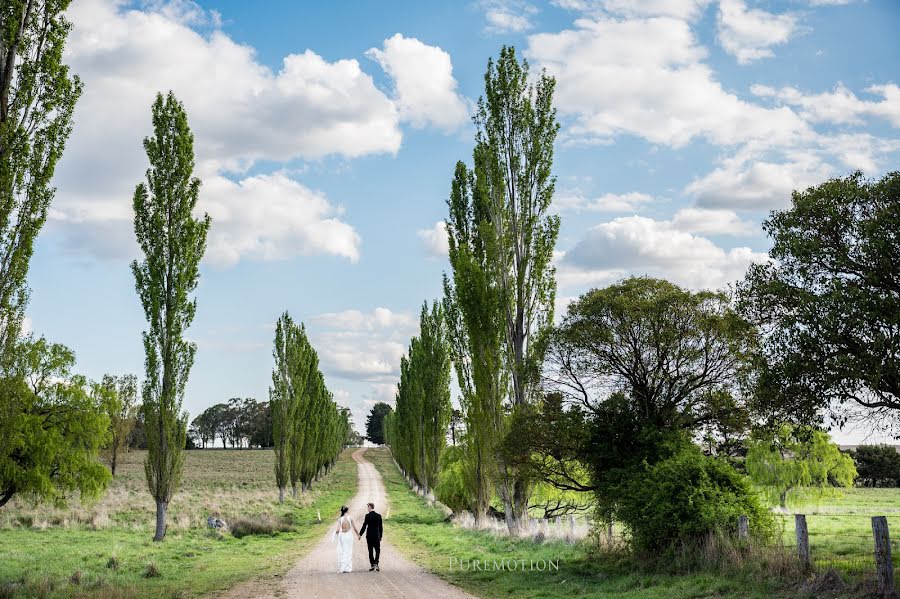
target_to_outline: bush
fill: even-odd
[[[739,473],[728,463],[705,455],[693,443],[679,446],[673,455],[660,461],[634,476],[620,500],[617,511],[618,516],[631,532],[634,549],[641,553],[656,552],[681,546],[702,543],[712,534],[734,534],[739,515],[747,515],[750,521],[751,533],[757,540],[768,540],[774,534],[775,526],[774,517],[762,504],[747,478]]]
[[[437,485],[434,490],[436,498],[455,512],[466,510],[471,511],[474,502],[466,482],[466,475],[465,454],[461,446],[451,446],[444,449],[441,456],[441,468]]]
[[[233,537],[240,538],[249,535],[273,535],[279,532],[287,532],[293,530],[293,526],[291,522],[285,518],[275,517],[269,514],[265,514],[258,516],[234,518],[229,524]]]

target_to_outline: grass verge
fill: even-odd
[[[389,449],[369,449],[365,454],[382,475],[390,504],[385,525],[385,537],[410,559],[452,584],[481,597],[549,598],[554,597],[677,599],[717,597],[764,598],[779,596],[797,596],[797,591],[784,592],[777,581],[760,577],[737,576],[733,573],[698,573],[679,575],[636,571],[629,559],[622,555],[591,555],[583,544],[567,544],[563,542],[536,543],[528,539],[513,539],[490,533],[459,528],[446,521],[442,511],[431,507],[409,489],[391,458]],[[508,567],[514,560],[517,569],[494,569],[494,561]],[[491,566],[473,571],[474,559]],[[549,568],[549,561],[558,564],[558,569]]]
[[[217,593],[245,580],[268,577],[285,572],[324,534],[332,515],[357,492],[357,467],[351,456],[352,450],[345,450],[331,473],[300,501],[288,500],[280,507],[273,482],[268,510],[278,514],[272,518],[287,518],[293,523],[292,532],[264,531],[266,535],[250,534],[237,539],[230,533],[222,534],[196,527],[171,530],[163,542],[153,544],[150,530],[113,524],[101,529],[83,525],[8,528],[0,531],[0,599],[24,597],[129,597],[194,597]],[[228,472],[228,452],[220,451],[219,472]],[[192,489],[186,488],[181,493],[190,494]],[[321,512],[323,523],[317,522]],[[271,471],[271,462],[264,465]]]

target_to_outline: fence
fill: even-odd
[[[895,590],[893,555],[900,555],[900,542],[891,540],[887,518],[883,516],[870,517],[871,535],[860,532],[837,532],[808,526],[806,514],[794,514],[792,530],[786,528],[780,544],[787,551],[795,555],[802,565],[809,569],[822,571],[832,569],[852,577],[875,578],[880,594],[894,596]],[[746,516],[741,516],[737,524],[739,537],[749,538],[749,525]]]

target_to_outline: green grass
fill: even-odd
[[[67,509],[32,506],[19,500],[0,510],[0,597],[189,597],[213,594],[248,579],[265,578],[287,571],[320,538],[339,507],[356,493],[357,467],[346,450],[333,470],[304,497],[278,505],[272,467],[273,453],[262,450],[187,451],[183,486],[171,503],[169,532],[162,543],[152,543],[153,504],[141,486],[142,451],[129,454],[107,495],[93,507],[74,503]],[[216,511],[225,520],[266,515],[292,521],[294,531],[265,535],[250,535],[239,538],[206,530],[205,516]],[[151,563],[160,575],[146,577]]]
[[[727,574],[705,573],[686,575],[657,574],[634,571],[626,557],[619,555],[589,555],[584,545],[559,542],[536,543],[527,539],[513,539],[490,533],[459,528],[446,521],[442,512],[429,506],[409,489],[393,462],[387,449],[369,449],[366,454],[382,474],[391,506],[385,524],[385,537],[412,560],[451,583],[479,596],[528,598],[551,597],[603,597],[680,599],[685,598],[726,597],[760,598],[777,596],[781,591],[771,577],[746,578]],[[526,560],[526,571],[493,571],[493,561]],[[461,571],[459,564],[475,559],[492,564],[487,571]],[[532,570],[529,564],[549,561],[558,563],[558,570]]]
[[[806,500],[789,506],[786,514],[779,514],[783,522],[783,537],[785,546],[793,549],[796,544],[794,513],[806,514],[811,558],[818,569],[834,568],[849,578],[867,578],[873,575],[875,566],[871,517],[876,516],[886,516],[892,535],[892,551],[895,567],[900,566],[900,489],[856,488],[831,492],[817,501]],[[811,497],[812,493],[801,496]]]

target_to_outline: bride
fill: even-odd
[[[337,541],[338,555],[338,565],[340,573],[350,573],[352,569],[353,543],[355,539],[359,537],[358,531],[350,516],[348,515],[349,507],[343,506],[340,511],[341,515],[339,519],[335,535]]]

